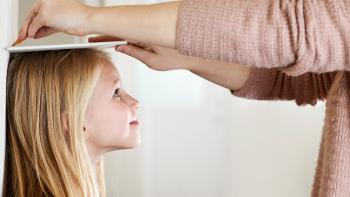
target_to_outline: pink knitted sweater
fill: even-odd
[[[179,51],[183,54],[234,63],[238,63],[251,66],[251,73],[242,89],[231,91],[234,95],[251,99],[266,100],[295,100],[298,105],[310,104],[315,105],[318,99],[327,99],[325,124],[319,152],[317,167],[311,197],[350,197],[350,84],[350,76],[348,72],[350,68],[350,0],[188,0],[181,3],[177,28],[176,44]]]

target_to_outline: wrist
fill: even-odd
[[[201,63],[199,62],[202,61],[200,58],[198,58],[190,56],[185,56],[184,54],[184,60],[185,60],[183,64],[181,64],[182,66],[181,70],[182,69],[183,69],[187,70],[191,72],[198,72],[200,68]]]
[[[201,75],[207,75],[213,72],[217,66],[220,65],[217,61],[195,57],[188,56],[188,64],[186,64],[186,69],[193,73]]]
[[[101,9],[103,8],[98,7],[94,7],[86,5],[83,12],[85,13],[85,16],[83,17],[82,28],[85,35],[94,34],[98,34],[99,32],[97,27],[99,22],[99,18],[101,18]]]

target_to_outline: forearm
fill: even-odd
[[[219,85],[232,90],[236,90],[242,87],[248,78],[250,72],[250,68],[244,65],[238,64],[227,63],[220,61],[207,60],[193,57],[189,57],[189,63],[186,69],[199,76]]]
[[[178,12],[181,1],[174,1],[174,2],[145,5],[130,5],[95,8],[91,8],[91,13],[87,23],[88,31],[91,33],[103,34],[118,37],[129,40],[168,47],[175,48],[176,27],[178,16]]]

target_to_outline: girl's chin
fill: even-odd
[[[139,138],[137,139],[134,140],[134,141],[124,144],[120,146],[117,146],[111,151],[118,150],[133,149],[138,147],[141,143],[141,139]]]

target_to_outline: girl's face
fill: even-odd
[[[85,116],[84,124],[86,140],[89,152],[92,157],[98,157],[104,153],[115,150],[122,149],[134,148],[140,143],[139,126],[137,119],[136,112],[139,105],[138,101],[126,93],[121,86],[121,80],[118,71],[111,62],[103,61],[106,62],[102,66],[102,70],[91,98],[89,102]]]

